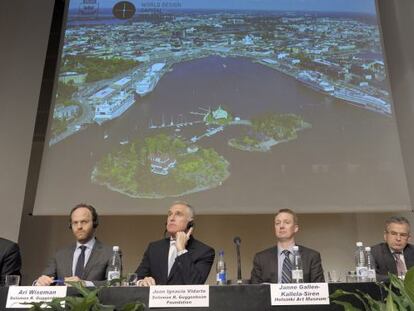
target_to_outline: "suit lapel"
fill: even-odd
[[[388,271],[394,274],[397,274],[397,269],[394,257],[386,243],[383,244],[383,249],[385,264],[387,268]]]
[[[307,255],[309,256],[309,252],[306,251],[306,248],[302,247],[304,246],[297,245],[299,248],[299,253],[301,257],[302,265],[302,270],[305,271],[310,271],[310,267],[308,266]]]
[[[102,246],[101,243],[97,240],[96,240],[91,252],[90,256],[87,262],[83,272],[82,279],[87,279],[89,273],[91,269],[96,262],[100,255]]]
[[[168,277],[168,264],[169,254],[170,242],[170,238],[166,238],[164,241],[163,246],[160,251],[161,251],[160,256],[161,260],[159,261],[161,265],[159,268],[160,270],[158,271],[162,271],[162,276],[164,283],[164,284],[168,284],[168,280],[170,280],[174,272],[174,269],[171,269],[170,275]]]
[[[73,266],[73,261],[74,253],[76,249],[76,244],[67,248],[66,256],[65,256],[64,260],[67,260],[67,263],[64,265],[63,269],[65,270],[64,272],[64,276],[73,276],[73,274],[74,274],[72,270]]]
[[[414,266],[414,249],[411,244],[408,244],[404,250],[404,259],[406,264],[407,270]]]
[[[190,238],[187,243],[186,248],[187,249],[189,254],[191,254],[193,250],[193,238],[191,235]],[[167,285],[169,280],[170,281],[176,272],[176,265],[173,265],[172,270],[171,268],[170,274],[171,275],[167,276]],[[167,260],[165,265],[166,269],[166,276],[168,272],[168,264],[169,246],[169,239],[168,241],[168,246],[166,252],[166,256]]]
[[[299,248],[299,253],[301,257],[303,276],[303,282],[307,283],[308,282],[313,282],[309,279],[311,278],[310,274],[311,270],[311,268],[312,267],[308,266],[309,261],[307,259],[306,261],[307,257],[306,255],[308,254],[304,248],[302,246],[298,245],[297,245]]]
[[[276,245],[275,247],[271,249],[270,258],[269,257],[270,262],[269,266],[270,268],[270,272],[271,280],[269,280],[273,283],[278,283],[278,258],[279,260],[278,248]]]

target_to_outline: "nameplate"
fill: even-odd
[[[271,284],[271,305],[326,305],[330,303],[329,296],[328,283],[296,283],[294,284]]]
[[[151,286],[149,292],[149,308],[188,307],[209,307],[209,285],[188,285],[166,286],[162,286],[158,285],[156,286]]]
[[[10,286],[8,290],[8,294],[6,304],[6,308],[17,308],[28,309],[31,307],[30,303],[37,302],[50,302],[54,298],[59,298],[66,297],[67,290],[67,286],[52,286],[54,287],[46,286]]]

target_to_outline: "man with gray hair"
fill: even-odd
[[[414,246],[408,243],[410,239],[410,223],[405,217],[399,216],[392,216],[386,220],[384,232],[384,242],[376,245],[371,248],[372,254],[375,261],[377,280],[380,281],[387,280],[389,272],[399,276],[399,277],[403,277],[409,268],[410,269],[414,264]]]
[[[193,238],[192,234],[194,229],[194,210],[192,206],[186,202],[182,201],[176,201],[171,206],[168,212],[165,233],[169,236],[161,240],[150,243],[145,252],[142,260],[136,271],[138,278],[137,286],[168,285],[179,285],[204,284],[208,276],[214,261],[215,253],[214,249],[203,243]]]

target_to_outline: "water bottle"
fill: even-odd
[[[299,247],[295,245],[294,247],[293,245],[293,257],[292,276],[292,282],[295,283],[303,283],[303,272],[301,256],[299,252]]]
[[[107,275],[107,279],[108,283],[112,280],[121,278],[122,263],[121,259],[119,246],[113,246],[113,252],[110,263],[109,269]]]
[[[217,285],[226,285],[227,281],[227,277],[226,266],[224,259],[224,251],[220,251],[217,263],[216,272],[217,273],[216,275]]]
[[[366,260],[367,270],[367,281],[370,282],[375,282],[376,280],[376,275],[375,264],[374,259],[371,252],[371,248],[369,247],[365,247]]]
[[[355,260],[357,281],[360,282],[365,282],[367,279],[367,271],[366,258],[364,249],[363,244],[362,242],[356,242]]]

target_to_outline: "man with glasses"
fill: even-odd
[[[103,244],[95,238],[95,231],[98,226],[98,214],[93,206],[85,204],[79,204],[70,211],[69,226],[77,242],[67,247],[59,250],[51,260],[41,276],[37,279],[35,284],[39,286],[58,285],[63,285],[64,282],[77,282],[81,281],[87,286],[92,286],[102,284],[105,282],[112,254],[112,248]]]
[[[405,217],[399,216],[393,216],[386,220],[384,234],[384,242],[376,245],[371,248],[372,254],[375,260],[377,279],[379,281],[385,281],[388,277],[388,272],[392,273],[400,277],[404,277],[405,273],[414,265],[414,246],[408,243],[410,239],[410,223]]]

